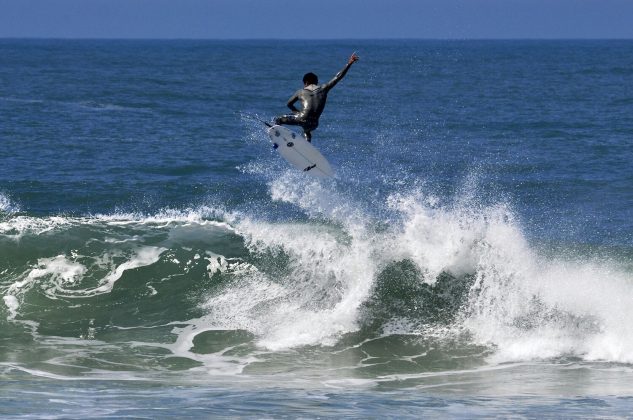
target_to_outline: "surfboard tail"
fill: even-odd
[[[322,177],[333,177],[334,172],[328,162],[318,150],[304,139],[301,135],[283,126],[273,125],[268,131],[268,135],[273,143],[273,147],[277,150],[284,159],[297,169],[311,175]]]

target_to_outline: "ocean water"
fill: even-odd
[[[7,418],[136,418],[234,416],[275,417],[628,417],[633,408],[633,41],[98,41],[0,40],[0,416]],[[325,81],[335,74],[354,50],[362,57],[331,94],[313,142],[336,168],[335,179],[316,179],[291,169],[273,150],[261,122],[285,112],[285,103],[309,70]]]

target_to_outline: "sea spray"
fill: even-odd
[[[19,210],[19,206],[18,206],[10,200],[11,199],[1,192],[0,193],[0,214],[3,213],[11,213],[18,212]]]

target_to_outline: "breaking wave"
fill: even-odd
[[[380,204],[380,218],[337,192],[336,182],[299,182],[291,175],[268,180],[271,199],[294,206],[307,216],[302,219],[280,220],[256,213],[229,211],[209,206],[181,210],[167,209],[154,214],[127,214],[37,217],[9,211],[15,207],[7,200],[1,202],[4,215],[0,222],[0,292],[4,299],[2,328],[19,342],[32,340],[45,348],[53,339],[57,353],[66,348],[64,356],[41,360],[68,375],[102,375],[106,372],[155,367],[227,374],[266,372],[266,362],[300,350],[330,360],[346,353],[342,373],[354,376],[372,366],[374,378],[397,372],[427,372],[439,356],[462,368],[464,354],[470,367],[502,362],[565,358],[626,363],[633,363],[633,334],[625,321],[632,317],[633,276],[625,258],[593,257],[577,253],[548,252],[530,243],[509,204],[480,205],[471,193],[447,203],[419,189],[392,194]],[[17,344],[11,369],[27,369],[33,359],[18,354],[23,348]],[[102,352],[108,353],[100,363],[85,357]],[[381,341],[391,350],[373,354]],[[125,354],[126,361],[114,366],[119,354]],[[428,349],[443,347],[441,357]]]

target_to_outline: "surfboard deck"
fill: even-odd
[[[274,147],[286,161],[296,168],[310,175],[320,177],[334,177],[334,172],[329,163],[321,153],[301,135],[283,126],[278,125],[274,125],[267,130]]]

